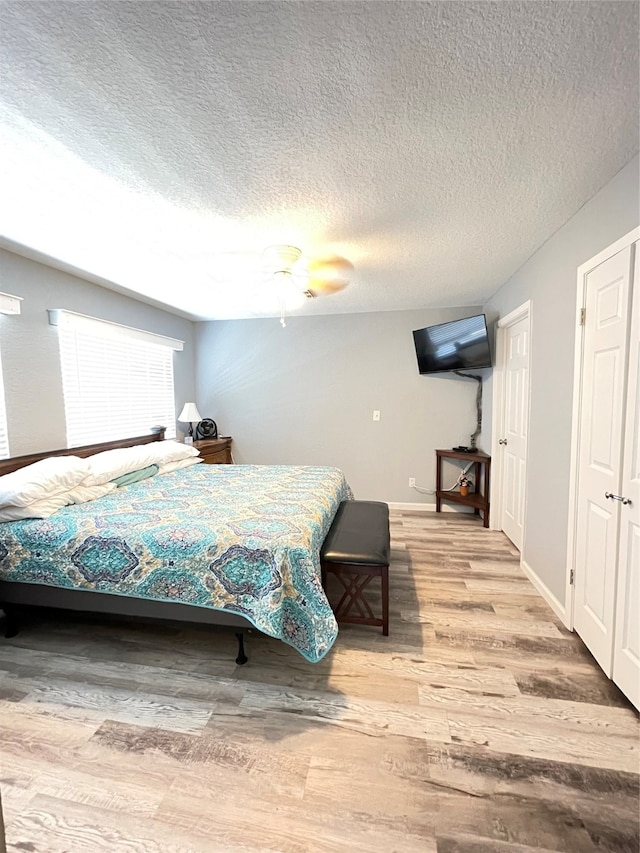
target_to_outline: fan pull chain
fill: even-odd
[[[283,329],[286,327],[286,323],[285,319],[286,315],[286,304],[284,296],[280,292],[279,296],[280,314],[280,323]]]

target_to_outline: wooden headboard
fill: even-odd
[[[69,448],[36,453],[0,460],[0,476],[19,469],[48,457],[55,456],[72,455],[82,457],[87,457],[100,452],[113,449],[127,447],[164,440],[165,429],[151,434],[112,441],[92,444],[74,448]]]

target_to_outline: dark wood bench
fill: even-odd
[[[381,626],[383,635],[389,636],[389,582],[388,577],[390,552],[389,510],[387,503],[368,501],[344,501],[340,505],[321,549],[321,562],[322,584],[326,590],[328,575],[334,575],[344,591],[333,609],[338,622],[364,625]],[[382,618],[376,617],[366,596],[365,592],[372,579],[377,577],[381,578]]]

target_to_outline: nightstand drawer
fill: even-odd
[[[230,464],[229,452],[228,449],[223,449],[212,453],[201,453],[201,455],[205,464]]]
[[[220,439],[205,439],[194,442],[193,446],[200,450],[200,456],[205,464],[232,464],[231,449],[232,438],[222,438]]]

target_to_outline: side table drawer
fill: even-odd
[[[203,462],[206,464],[230,464],[231,461],[228,447],[223,449],[209,453],[202,453]]]
[[[200,451],[200,456],[205,464],[233,464],[231,447],[232,443],[232,437],[225,437],[223,438],[194,441],[193,446]]]

